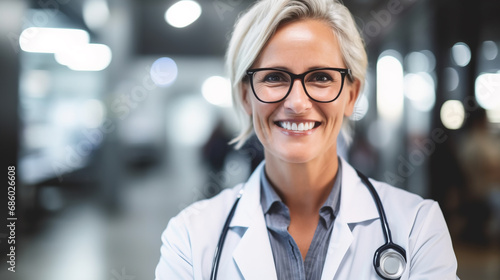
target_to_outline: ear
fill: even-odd
[[[252,106],[250,98],[251,98],[250,94],[249,83],[244,81],[239,84],[242,100],[242,104],[244,109],[246,113],[250,116],[252,115]]]
[[[361,82],[357,79],[355,79],[348,87],[348,95],[345,107],[344,114],[347,117],[352,115],[354,108],[356,102],[360,92],[360,88]]]

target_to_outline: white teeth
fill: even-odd
[[[315,123],[313,122],[296,123],[286,122],[280,122],[280,126],[288,130],[297,131],[305,131],[313,129]]]

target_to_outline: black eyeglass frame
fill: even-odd
[[[353,82],[353,78],[352,74],[351,69],[343,68],[330,68],[326,67],[324,68],[320,68],[312,69],[301,74],[295,74],[285,70],[277,68],[259,68],[249,69],[245,72],[249,78],[250,84],[254,95],[260,102],[267,103],[278,103],[286,99],[291,91],[295,80],[300,79],[305,93],[312,100],[319,103],[329,103],[335,101],[340,95],[344,86],[345,76],[348,76],[349,81]],[[256,94],[253,83],[253,77],[256,72],[263,71],[267,70],[274,70],[283,72],[288,74],[291,78],[290,86],[287,92],[284,97],[276,101],[264,101]],[[331,70],[336,71],[340,73],[342,78],[341,85],[339,92],[336,97],[331,100],[327,101],[320,101],[315,99],[309,95],[306,88],[304,79],[306,75],[310,73],[319,70]]]

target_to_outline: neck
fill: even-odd
[[[337,155],[304,163],[294,163],[286,162],[271,156],[266,155],[266,164],[265,168],[266,174],[271,184],[286,205],[287,205],[291,212],[299,212],[305,215],[310,214],[316,214],[326,200],[333,186],[338,169],[338,160]]]

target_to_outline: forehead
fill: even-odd
[[[278,28],[274,34],[269,40],[262,50],[259,57],[254,65],[256,67],[273,67],[280,66],[288,68],[300,68],[316,66],[343,67],[344,65],[339,44],[332,27],[324,21],[315,19],[304,19],[282,24]]]

